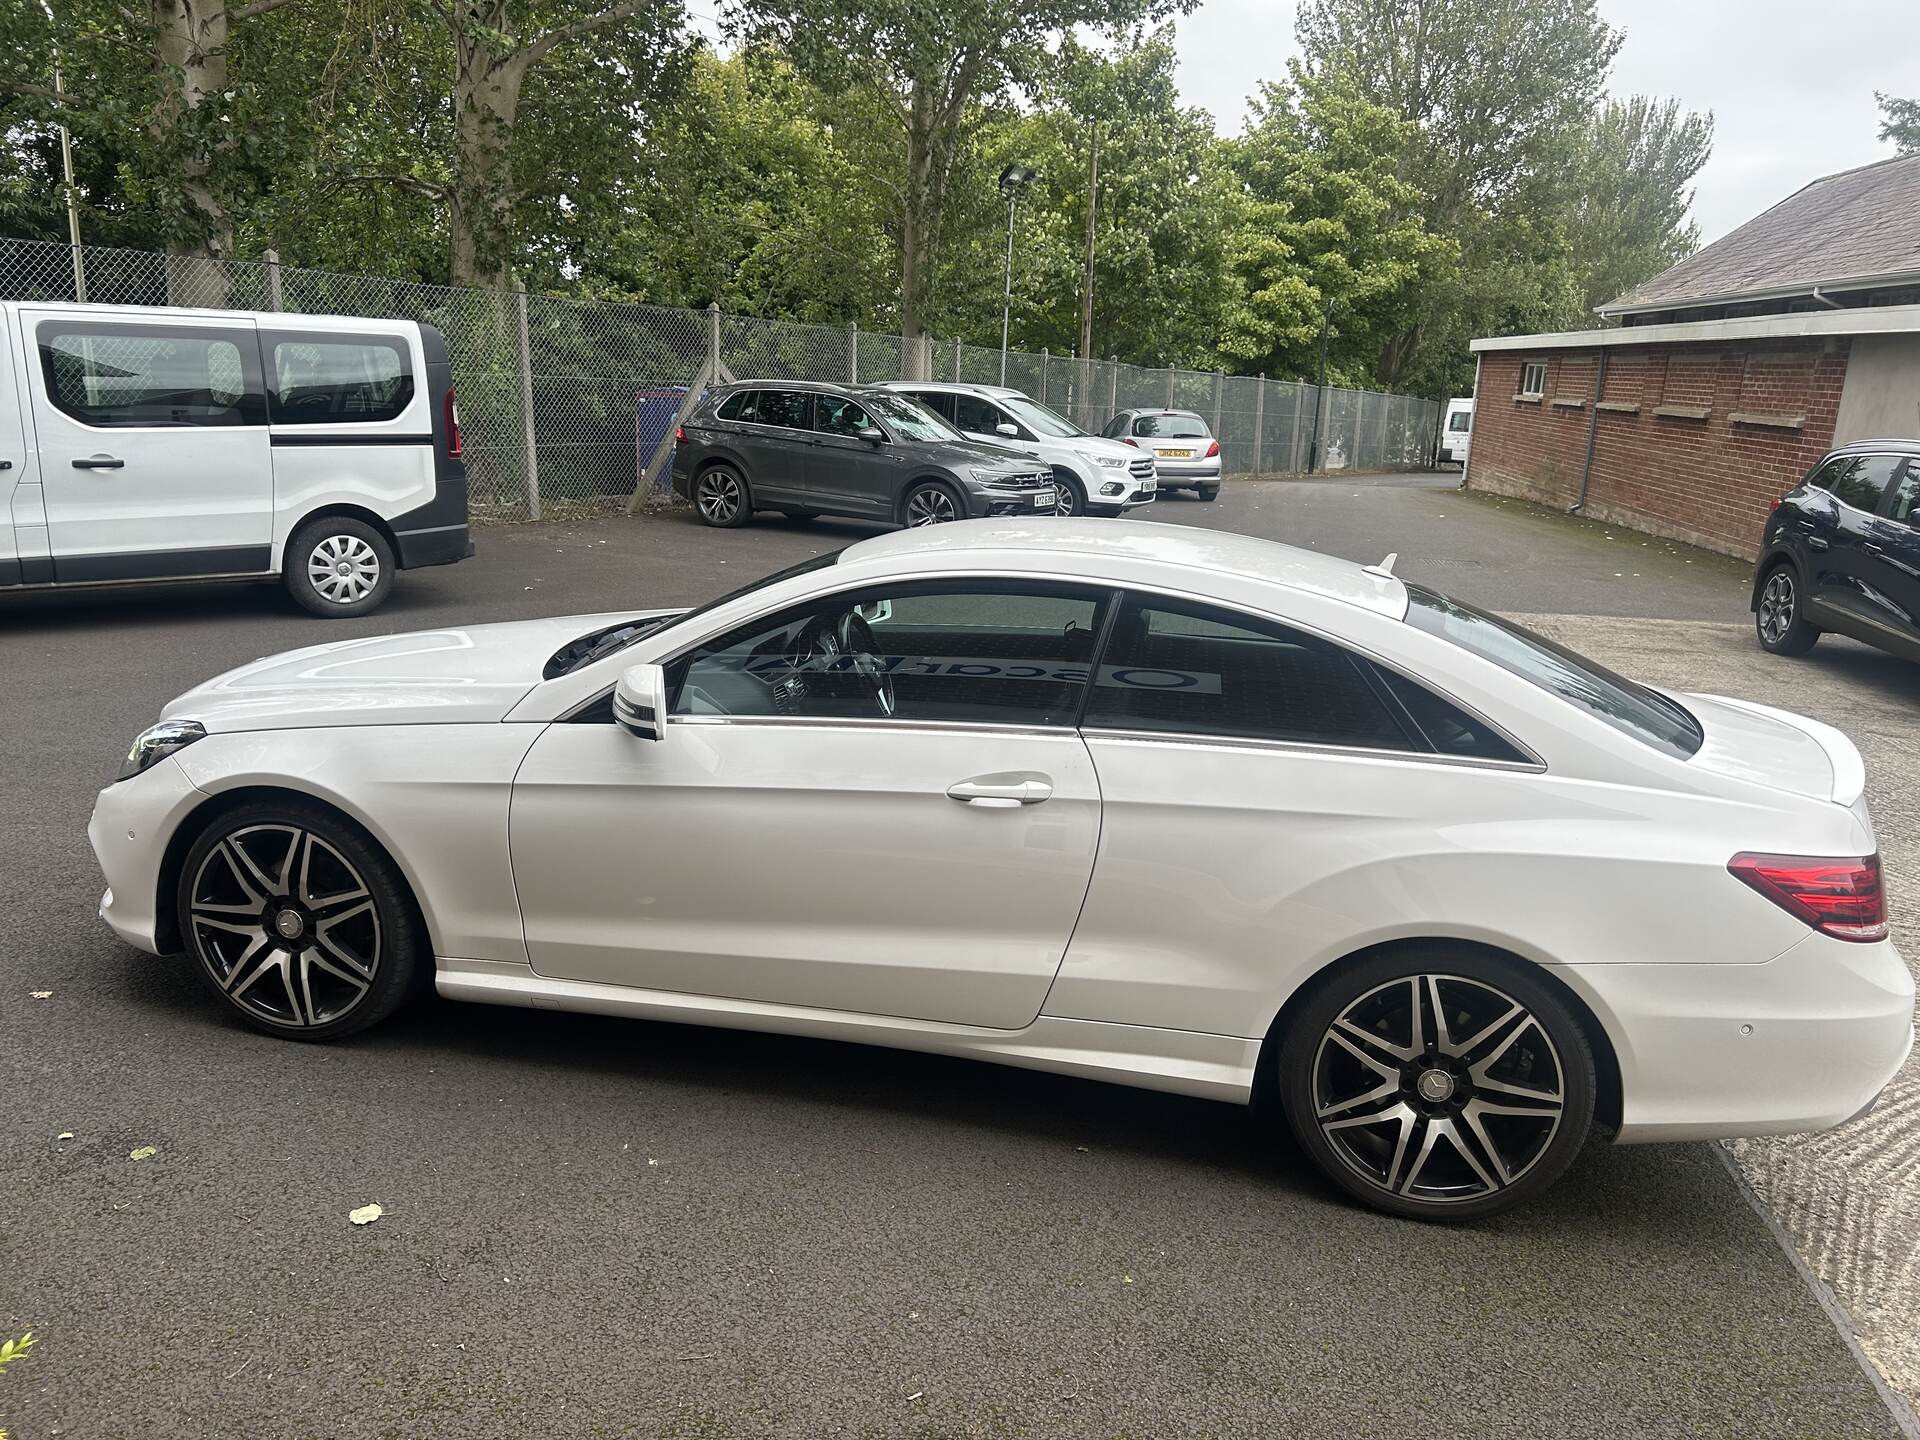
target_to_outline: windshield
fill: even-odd
[[[1445,639],[1568,701],[1622,732],[1676,758],[1686,759],[1697,751],[1705,738],[1702,728],[1690,713],[1669,698],[1617,675],[1542,636],[1421,587],[1408,584],[1408,623]]]
[[[1194,415],[1170,414],[1154,414],[1137,417],[1132,431],[1136,436],[1174,439],[1191,438],[1208,438],[1210,433],[1204,421]]]
[[[931,411],[918,403],[903,396],[886,392],[874,392],[861,395],[861,403],[889,425],[898,437],[920,441],[957,441],[964,438],[960,433]]]
[[[1023,396],[1009,396],[999,398],[999,403],[1039,434],[1063,438],[1079,437],[1088,433],[1049,408]]]
[[[543,669],[543,679],[552,679],[572,672],[627,648],[639,640],[704,614],[762,588],[835,564],[843,551],[835,550],[822,555],[814,556],[730,591],[697,607],[676,614],[624,622],[588,633],[556,651]]]
[[[1450,417],[1448,424],[1449,432],[1463,433],[1470,431],[1471,417],[1471,412],[1463,411],[1455,411]]]

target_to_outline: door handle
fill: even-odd
[[[1807,535],[1806,542],[1809,549],[1817,551],[1826,551],[1829,547],[1829,541],[1816,535]]]
[[[1862,543],[1862,549],[1864,553],[1875,556],[1883,556],[1885,553],[1883,547],[1876,543],[1870,541]]]
[[[1019,781],[1005,782],[974,780],[957,782],[949,787],[946,793],[950,798],[984,808],[1014,808],[1043,802],[1053,794],[1053,786],[1044,779],[1033,778]]]
[[[97,454],[90,457],[76,458],[71,461],[73,468],[82,469],[118,469],[124,467],[124,460],[110,456]]]

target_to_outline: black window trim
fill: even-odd
[[[199,319],[97,320],[90,317],[56,313],[32,316],[31,333],[25,336],[37,359],[42,388],[49,404],[68,420],[87,429],[105,431],[138,430],[218,430],[265,429],[269,423],[264,364],[256,322],[209,325]],[[213,336],[232,340],[239,354],[244,392],[233,408],[242,417],[235,423],[206,423],[197,421],[105,420],[77,414],[61,402],[47,369],[47,353],[41,337],[49,327],[57,335],[151,336],[201,338]]]
[[[1819,490],[1839,505],[1857,514],[1880,518],[1888,518],[1886,511],[1888,496],[1893,492],[1899,472],[1898,467],[1890,474],[1873,509],[1865,509],[1849,502],[1823,480],[1828,471],[1844,460],[1885,458],[1920,463],[1920,458],[1904,451],[1850,450],[1825,456],[1815,467],[1804,483]]]
[[[302,427],[328,425],[372,426],[377,425],[398,426],[418,400],[429,395],[416,366],[411,335],[402,332],[305,330],[256,324],[269,424]],[[267,383],[268,374],[278,375],[272,364],[274,348],[281,342],[324,344],[367,344],[393,348],[400,354],[409,388],[406,403],[392,416],[377,420],[347,419],[331,416],[318,419],[290,419],[277,415],[276,385]]]
[[[807,424],[803,426],[776,425],[764,421],[735,419],[723,421],[723,423],[779,434],[811,435],[821,433],[812,429],[812,419],[816,399],[820,392],[810,388],[776,384],[757,384],[742,387],[742,391],[750,391],[756,394],[782,393],[805,396],[807,403]],[[730,396],[722,398],[715,408],[715,418],[719,420],[718,409],[726,403]]]

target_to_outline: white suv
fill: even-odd
[[[365,614],[385,600],[397,569],[456,562],[471,554],[466,481],[446,342],[434,327],[406,321],[186,309],[12,302],[0,304],[0,589],[219,578],[281,578],[295,601],[326,618]]]
[[[945,419],[970,438],[1010,448],[1043,460],[1053,468],[1061,493],[1060,514],[1116,515],[1154,501],[1158,490],[1153,456],[1092,434],[1014,388],[957,383],[893,381],[882,387],[905,394]]]

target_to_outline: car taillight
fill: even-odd
[[[1203,458],[1210,458],[1218,456],[1221,452],[1221,448],[1218,440],[1213,440],[1205,452]]]
[[[1122,437],[1123,443],[1134,448],[1141,448],[1137,440],[1131,437]]]
[[[1869,942],[1885,939],[1889,931],[1878,853],[1865,857],[1823,858],[1741,852],[1728,863],[1728,870],[1738,879],[1815,929],[1844,941]]]
[[[676,444],[683,445],[687,443],[687,436],[684,426],[677,426],[675,432],[675,438]]]
[[[445,392],[443,398],[443,407],[448,439],[448,452],[451,457],[460,457],[462,453],[462,440],[455,388],[449,387]]]

